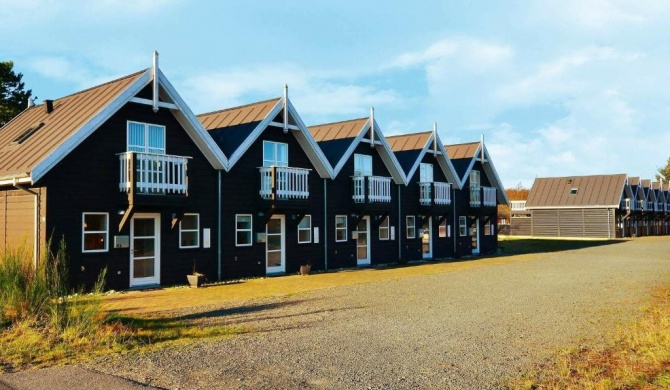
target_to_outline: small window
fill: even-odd
[[[439,224],[438,229],[438,237],[441,238],[446,238],[447,236],[447,224],[446,219]]]
[[[156,154],[160,154],[162,155],[166,153],[165,130],[165,126],[137,122],[127,121],[127,152],[134,152]]]
[[[467,236],[467,217],[465,216],[460,216],[459,219],[459,236],[463,237]]]
[[[470,187],[472,188],[476,188],[480,187],[481,183],[480,176],[480,172],[476,170],[472,170],[470,173],[469,177],[470,181]]]
[[[305,215],[302,219],[298,225],[298,243],[312,243],[311,233],[312,229],[311,228],[312,221],[311,220],[311,215]]]
[[[572,195],[576,195],[578,192],[578,188],[571,188],[570,193]]]
[[[263,141],[263,166],[266,167],[274,166],[281,167],[288,167],[288,144],[270,141]]]
[[[248,214],[241,214],[236,216],[236,246],[252,246],[252,215]]]
[[[433,165],[431,164],[425,163],[421,163],[420,166],[420,182],[433,182]]]
[[[339,242],[347,241],[347,217],[342,215],[337,215],[335,218],[336,241]]]
[[[379,226],[379,240],[389,240],[390,235],[389,232],[389,228],[390,224],[388,215],[384,217]]]
[[[486,223],[484,226],[484,235],[489,236],[491,235],[491,225],[490,223]]]
[[[44,122],[41,122],[29,128],[22,133],[14,139],[11,143],[14,144],[20,144],[22,143],[44,126]]]
[[[179,224],[180,248],[197,248],[200,246],[199,239],[199,214],[185,214]]]
[[[406,216],[406,237],[409,239],[413,239],[417,236],[416,235],[415,216]]]
[[[82,252],[108,252],[108,225],[109,213],[83,213],[82,224],[83,222],[82,231]]]
[[[354,154],[354,176],[372,176],[372,156],[359,154]]]

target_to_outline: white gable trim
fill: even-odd
[[[360,129],[358,134],[352,142],[349,147],[341,157],[339,161],[333,170],[333,177],[338,176],[344,165],[352,154],[357,146],[361,141],[364,136],[365,132],[369,127],[370,120],[368,119]]]
[[[450,159],[447,154],[446,150],[439,137],[437,137],[437,146],[439,151],[443,151],[444,153],[438,154],[437,160],[440,165],[447,180],[456,189],[461,189],[462,187],[456,171]],[[433,136],[431,134],[431,142]]]
[[[127,103],[147,85],[151,82],[151,69],[147,69],[139,78],[132,83],[118,96],[77,130],[59,146],[48,155],[33,168],[31,176],[33,184],[38,181],[51,169],[80,144],[99,127]]]
[[[172,113],[196,145],[214,168],[218,170],[227,169],[229,164],[228,160],[216,143],[189,108],[169,81],[160,69],[158,69],[159,79],[159,83],[172,101],[177,107]]]
[[[498,175],[492,160],[485,146],[480,143],[470,163],[461,180],[460,188],[464,188],[464,186],[469,177],[469,174],[480,155],[482,146],[484,149],[484,157],[486,161],[482,162],[483,169],[487,176],[487,177],[494,187],[498,189],[497,194],[498,201],[503,204],[510,204],[506,194],[505,189]]]

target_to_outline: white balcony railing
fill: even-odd
[[[422,206],[438,205],[451,205],[451,184],[442,182],[419,182],[420,196],[419,201]]]
[[[353,179],[354,187],[353,200],[357,203],[391,203],[391,177],[371,176],[354,176]]]
[[[259,194],[264,199],[279,199],[283,200],[298,199],[309,199],[309,169],[290,167],[281,167],[272,166],[268,167],[259,167],[261,184]]]
[[[636,201],[635,202],[636,210],[643,211],[644,209],[644,201],[642,200],[638,200]]]
[[[496,188],[490,187],[482,187],[483,189],[483,203],[485,207],[495,207],[497,203],[497,193]]]
[[[646,204],[645,211],[654,211],[654,202],[648,201]]]
[[[511,211],[525,211],[526,209],[526,201],[524,200],[520,201],[511,201],[510,203]]]
[[[129,193],[134,185],[135,193],[140,194],[154,194],[158,195],[165,194],[173,194],[186,195],[188,191],[187,166],[189,157],[169,155],[164,155],[133,152],[119,153],[120,171],[120,175],[119,188],[120,192]],[[134,165],[134,173],[132,170]]]

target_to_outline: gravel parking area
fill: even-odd
[[[604,331],[629,318],[644,301],[651,286],[670,281],[670,238],[652,237],[578,250],[542,254],[539,259],[449,273],[419,276],[320,290],[281,297],[200,307],[190,312],[178,312],[213,322],[248,326],[250,333],[224,341],[208,341],[141,354],[135,353],[106,358],[88,366],[98,371],[130,379],[136,383],[165,388],[196,389],[222,388],[259,389],[295,388],[334,389],[499,388],[507,377],[515,376],[552,355],[559,348],[580,343],[598,343]]]

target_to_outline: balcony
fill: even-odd
[[[451,184],[442,182],[419,182],[420,194],[419,201],[421,206],[447,206],[451,204]]]
[[[635,209],[633,210],[644,211],[644,206],[645,202],[642,200],[638,200],[634,202],[635,206]]]
[[[260,177],[260,189],[259,193],[262,199],[276,201],[309,201],[309,177],[310,169],[287,167],[269,166],[271,167],[259,167]]]
[[[188,196],[188,187],[187,166],[189,157],[169,155],[164,155],[133,152],[126,152],[118,155],[120,172],[119,191],[129,196],[140,195],[171,195],[183,197]]]
[[[496,189],[492,187],[470,187],[470,207],[482,207],[482,197],[483,199],[483,207],[495,207],[497,204],[496,193]]]
[[[355,204],[386,204],[390,205],[391,199],[391,177],[371,176],[353,176],[353,194],[352,198]]]
[[[527,201],[524,200],[520,201],[511,201],[510,204],[510,208],[512,212],[522,212],[526,211],[526,202]]]

